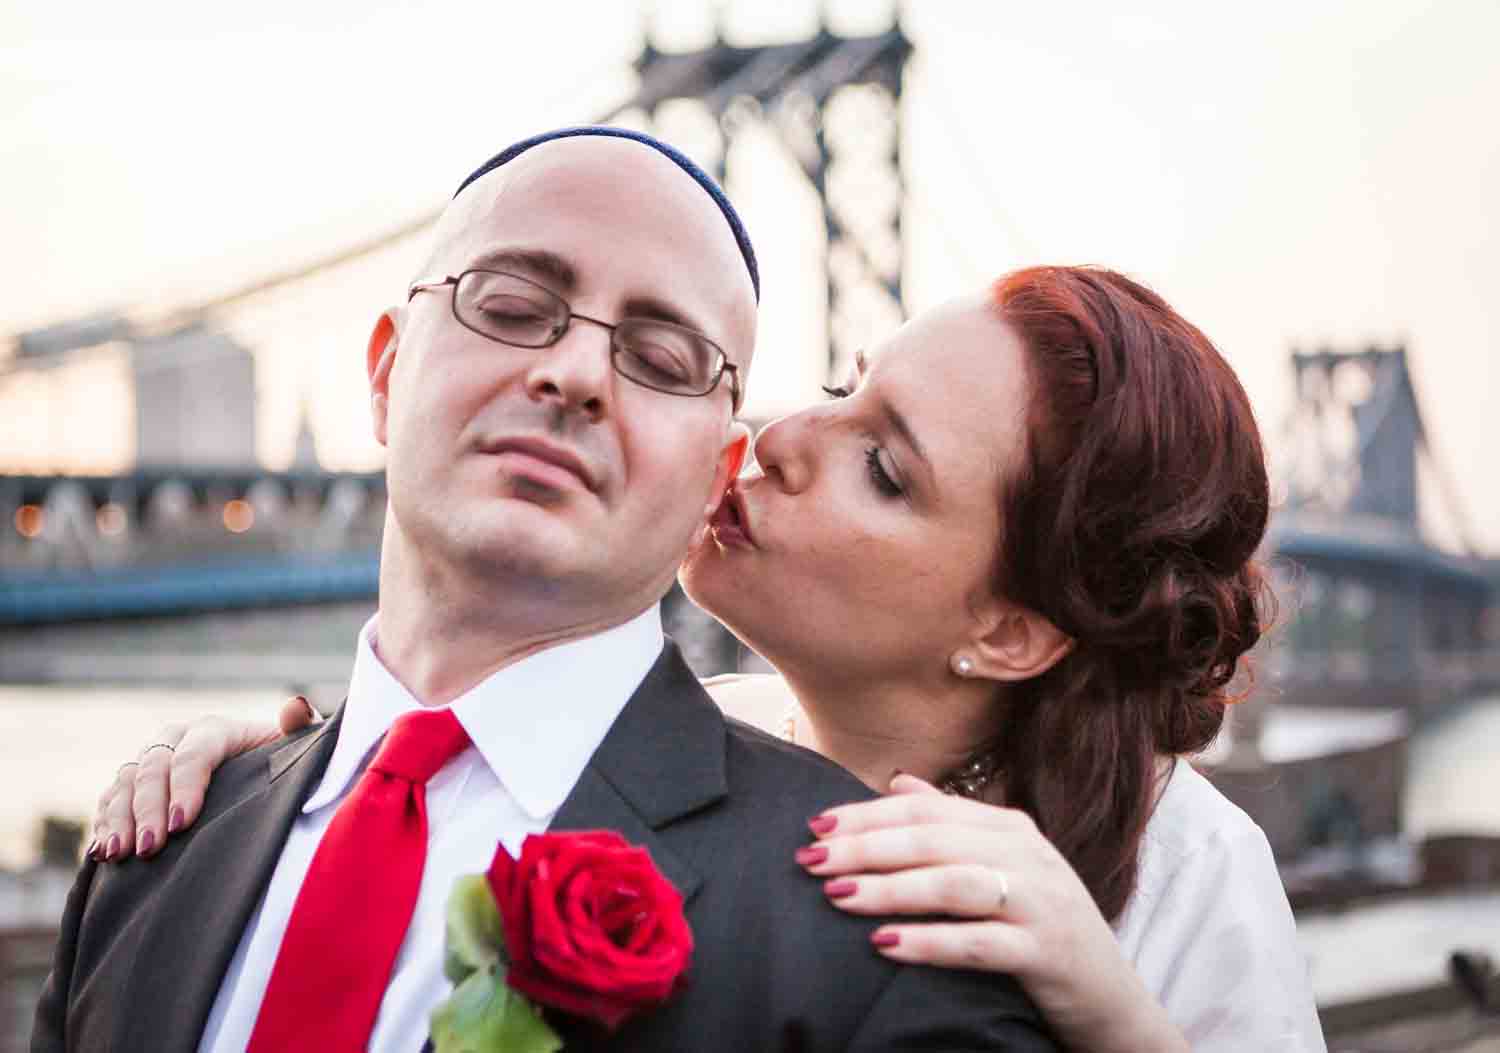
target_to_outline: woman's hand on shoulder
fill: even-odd
[[[122,764],[110,786],[98,798],[88,853],[98,861],[117,862],[136,854],[146,858],[158,852],[171,834],[189,826],[197,819],[213,772],[226,760],[304,728],[320,719],[306,699],[296,695],[282,706],[277,725],[218,716],[205,716],[189,722],[166,724],[151,738],[134,760]]]
[[[798,854],[798,862],[824,882],[825,893],[837,908],[860,915],[941,915],[955,920],[883,924],[871,936],[878,952],[896,961],[1008,973],[1022,984],[1067,1047],[1095,1050],[1187,1050],[1187,1046],[1122,954],[1111,929],[1073,868],[1024,812],[944,794],[912,775],[897,775],[888,797],[833,808],[809,821],[817,840]]]

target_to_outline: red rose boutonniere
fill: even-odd
[[[682,897],[657,869],[646,851],[608,830],[527,836],[518,861],[499,846],[487,874],[461,877],[448,903],[445,971],[456,989],[432,1014],[432,1036],[435,1053],[554,1053],[562,1043],[543,1017],[547,1009],[593,1020],[612,1030],[634,1014],[661,1004],[683,986],[692,951],[692,936],[683,913]]]

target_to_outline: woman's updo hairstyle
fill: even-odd
[[[1198,752],[1211,743],[1222,724],[1240,659],[1261,637],[1266,586],[1254,557],[1268,523],[1269,491],[1263,448],[1248,398],[1231,368],[1209,340],[1149,289],[1115,272],[1099,268],[1039,267],[1014,272],[993,285],[993,304],[1026,348],[1029,396],[1024,462],[1004,487],[996,591],[1046,616],[1077,645],[1047,673],[1016,686],[996,760],[1005,803],[1025,810],[1077,870],[1107,918],[1116,918],[1134,887],[1138,846],[1154,803],[1156,756]]]

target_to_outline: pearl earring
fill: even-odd
[[[953,661],[952,666],[955,673],[961,677],[969,677],[973,671],[973,663],[967,656],[959,655]]]

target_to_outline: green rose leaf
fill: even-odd
[[[503,970],[506,963],[502,922],[493,894],[484,875],[466,875],[458,879],[447,902],[444,970],[447,978],[456,985],[464,983],[475,971]]]
[[[497,971],[487,969],[474,972],[456,987],[451,996],[432,1013],[431,1036],[435,1053],[555,1053],[562,1048],[562,1042],[527,1000],[509,987]]]

